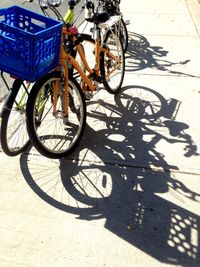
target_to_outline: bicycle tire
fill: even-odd
[[[126,25],[126,24],[123,19],[124,18],[121,18],[120,23],[121,24],[120,27],[119,33],[119,37],[122,42],[123,48],[125,53],[127,51],[128,45],[128,31]]]
[[[81,139],[85,128],[86,120],[86,107],[83,94],[77,81],[72,77],[68,78],[69,92],[69,116],[66,123],[63,122],[62,108],[63,110],[62,101],[62,96],[58,95],[58,103],[56,112],[53,113],[53,102],[52,85],[55,81],[59,81],[61,87],[62,85],[61,75],[56,71],[49,73],[35,83],[33,89],[30,94],[27,104],[28,108],[26,113],[27,117],[27,128],[29,136],[33,144],[40,154],[49,158],[58,159],[68,156],[76,147]]]
[[[16,156],[25,151],[29,147],[30,143],[26,127],[26,121],[25,117],[26,107],[26,102],[28,95],[26,97],[23,101],[25,100],[24,105],[21,109],[17,104],[18,98],[20,102],[21,95],[19,94],[23,93],[24,84],[22,80],[16,79],[13,83],[12,88],[11,88],[3,107],[1,114],[1,124],[0,137],[2,150],[9,156]]]
[[[114,94],[118,93],[120,90],[123,82],[125,70],[125,55],[123,50],[123,46],[121,40],[112,31],[108,31],[108,32],[105,37],[104,42],[104,48],[108,48],[109,52],[111,52],[120,62],[119,66],[117,68],[116,61],[111,59],[113,58],[108,56],[106,52],[101,52],[100,63],[100,71],[102,76],[104,77],[103,82],[105,88],[109,93]]]

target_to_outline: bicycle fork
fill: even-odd
[[[68,109],[69,103],[69,99],[68,80],[68,76],[66,73],[64,76],[64,81],[62,82],[61,78],[56,80],[53,86],[53,114],[56,118],[60,118],[62,117],[64,125],[68,123],[68,117],[69,113]],[[60,112],[58,105],[58,99],[60,96],[61,106],[62,110]]]

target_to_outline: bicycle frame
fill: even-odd
[[[95,65],[93,69],[90,68],[87,62],[82,46],[78,42],[76,45],[77,52],[79,53],[82,62],[87,71],[88,71],[89,75],[87,76],[79,64],[74,57],[65,51],[63,45],[61,45],[60,54],[60,66],[62,66],[64,71],[65,87],[64,85],[65,98],[66,106],[64,116],[67,116],[68,102],[68,85],[67,81],[68,77],[68,68],[66,64],[66,62],[67,62],[73,66],[75,70],[79,73],[84,82],[88,87],[91,92],[95,91],[96,87],[95,85],[88,76],[95,74],[98,77],[100,77],[100,56],[101,52],[103,52],[110,56],[109,57],[113,59],[118,63],[120,63],[119,59],[108,50],[108,48],[101,47],[100,28],[99,30],[97,26],[97,37],[96,37],[94,45],[95,49]],[[70,37],[73,43],[77,43],[77,36],[70,32],[70,28],[68,29],[64,27],[63,26],[62,35],[64,36],[66,35]],[[54,96],[54,111],[56,111],[56,101],[57,97],[56,97],[58,90],[58,83],[54,86],[56,86]],[[63,44],[63,37],[62,40],[61,44]],[[84,88],[81,89],[84,91]]]
[[[63,91],[64,99],[64,108],[63,113],[64,117],[68,117],[68,75],[69,77],[68,68],[66,62],[72,65],[75,70],[79,73],[83,81],[82,89],[84,92],[86,87],[92,92],[96,90],[96,84],[91,80],[91,76],[100,77],[101,79],[100,72],[100,56],[101,52],[106,53],[110,58],[115,60],[117,62],[117,66],[121,61],[114,55],[110,52],[108,48],[102,46],[101,39],[101,30],[99,26],[95,24],[95,30],[96,36],[94,45],[95,51],[95,65],[92,70],[89,66],[87,60],[85,56],[84,51],[78,39],[77,35],[78,29],[76,33],[73,32],[71,27],[74,22],[74,6],[70,6],[67,11],[65,17],[64,15],[64,20],[65,24],[63,25],[61,42],[60,53],[60,58],[59,65],[57,69],[63,71],[64,86]],[[84,72],[79,64],[73,56],[69,53],[65,51],[64,44],[64,37],[67,36],[71,40],[73,44],[75,44],[76,49],[80,56],[82,62],[85,68],[89,74],[88,75]],[[55,115],[56,111],[57,99],[59,88],[59,81],[57,80],[54,86],[53,95],[53,112]],[[108,75],[114,71],[114,70],[108,74]]]

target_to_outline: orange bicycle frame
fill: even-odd
[[[65,114],[63,115],[67,116],[68,112],[68,81],[67,83],[68,77],[68,69],[66,63],[67,62],[69,62],[80,75],[83,80],[83,81],[88,87],[90,91],[94,91],[96,88],[89,77],[84,72],[79,64],[74,57],[65,51],[63,45],[63,37],[62,37],[60,53],[60,64],[63,68],[64,72],[65,85],[64,89],[65,99]],[[98,77],[100,74],[100,52],[102,51],[107,54],[109,54],[109,57],[113,59],[118,63],[120,63],[118,58],[108,51],[108,49],[100,46],[100,40],[101,39],[97,38],[94,45],[95,49],[95,65],[93,69],[90,68],[88,64],[83,50],[81,45],[80,44],[76,44],[76,48],[78,53],[79,53],[81,60],[84,66],[90,75],[91,75],[95,72]],[[74,35],[64,27],[63,26],[62,35],[62,36],[66,35],[70,37],[73,43],[77,42],[77,37]],[[55,86],[55,91],[54,112],[56,109],[57,96],[56,96],[58,89],[58,82]],[[107,74],[108,75],[111,73]]]

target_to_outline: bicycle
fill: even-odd
[[[97,3],[97,10],[102,11],[102,10],[108,12],[109,15],[112,16],[118,15],[121,17],[117,25],[115,32],[118,36],[119,38],[122,42],[124,50],[124,52],[126,52],[128,47],[128,33],[127,26],[128,22],[125,22],[123,18],[123,15],[120,10],[120,4],[121,0],[115,0],[111,1],[107,0],[98,0]]]
[[[12,86],[9,86],[4,75],[4,71],[1,71],[1,77],[8,91],[8,93],[5,100],[0,114],[1,122],[0,135],[1,147],[5,154],[9,156],[16,156],[21,153],[25,151],[29,146],[31,142],[28,135],[26,127],[26,119],[25,115],[26,111],[26,105],[29,94],[33,84],[13,76],[10,77],[14,79]],[[43,8],[43,3],[41,3],[40,7],[42,11],[46,16],[44,6]],[[33,2],[33,0],[29,0],[28,2]],[[22,5],[27,1],[25,0]]]
[[[94,23],[97,36],[94,41],[90,35],[78,34],[77,28],[73,26],[74,14],[74,7],[79,1],[72,0],[68,2],[69,8],[64,19],[66,23],[63,24],[59,66],[54,70],[35,82],[28,98],[26,114],[27,120],[27,128],[30,139],[37,150],[43,155],[50,158],[62,158],[70,154],[76,147],[81,139],[85,128],[86,120],[86,106],[83,92],[93,92],[99,88],[98,85],[103,84],[105,88],[111,93],[116,93],[120,90],[123,80],[125,68],[125,62],[122,44],[120,40],[113,33],[112,28],[117,18],[109,20],[110,16],[106,13],[94,13],[92,19]],[[88,42],[93,45],[94,51],[95,65],[92,69],[88,63],[83,48],[82,41]],[[54,1],[48,0],[48,5],[61,17],[56,9],[62,2],[62,0]],[[107,28],[106,38],[102,41],[101,37],[100,27]],[[81,88],[76,79],[73,69],[81,76]],[[84,69],[82,69],[76,58],[76,53],[80,56]],[[115,71],[119,77],[113,87],[113,80],[116,81],[116,76]]]
[[[29,93],[28,92],[24,82],[21,80],[17,79],[14,83],[12,88],[11,88],[9,96],[5,104],[1,115],[2,119],[1,132],[1,139],[2,147],[5,153],[11,156],[14,156],[22,152],[27,148],[30,143],[30,141],[27,137],[27,134],[24,126],[25,124],[23,119],[21,124],[21,120],[15,120],[13,116],[12,116],[11,115],[13,110],[15,111],[14,112],[24,116],[25,112],[25,104]],[[20,128],[24,129],[24,134],[26,138],[21,138],[22,134],[20,134],[20,138],[21,140],[25,140],[20,146],[19,142],[19,138],[13,138],[13,135],[17,136],[16,135],[17,131],[21,133]],[[7,133],[9,128],[10,129],[12,130],[11,134],[10,134],[12,141],[15,140],[15,144],[11,146],[10,143],[9,139],[10,139]],[[7,126],[11,123],[9,121],[11,117],[13,118],[14,123],[16,126],[15,128]],[[44,4],[42,7],[43,11],[46,7]],[[20,98],[18,102],[17,103],[16,98]],[[15,123],[20,122],[19,126]],[[22,94],[20,95],[22,96],[18,96],[18,93]],[[23,88],[23,91],[21,92],[21,88]],[[34,1],[30,0],[29,2],[33,2]],[[16,107],[14,107],[14,104],[16,104]]]
[[[93,6],[95,1],[95,8],[96,12],[106,12],[111,16],[116,16],[116,15],[121,17],[119,21],[116,24],[114,29],[115,33],[122,42],[123,48],[124,48],[124,52],[126,52],[128,47],[128,33],[127,26],[125,26],[129,24],[129,21],[124,21],[122,12],[120,10],[120,0],[109,1],[107,0],[95,0],[97,1],[89,0],[84,0],[84,4],[82,8],[85,9],[85,18],[84,22],[82,22],[81,28],[83,32],[86,30],[93,33],[93,29],[92,25],[90,28],[90,18],[92,11]]]

